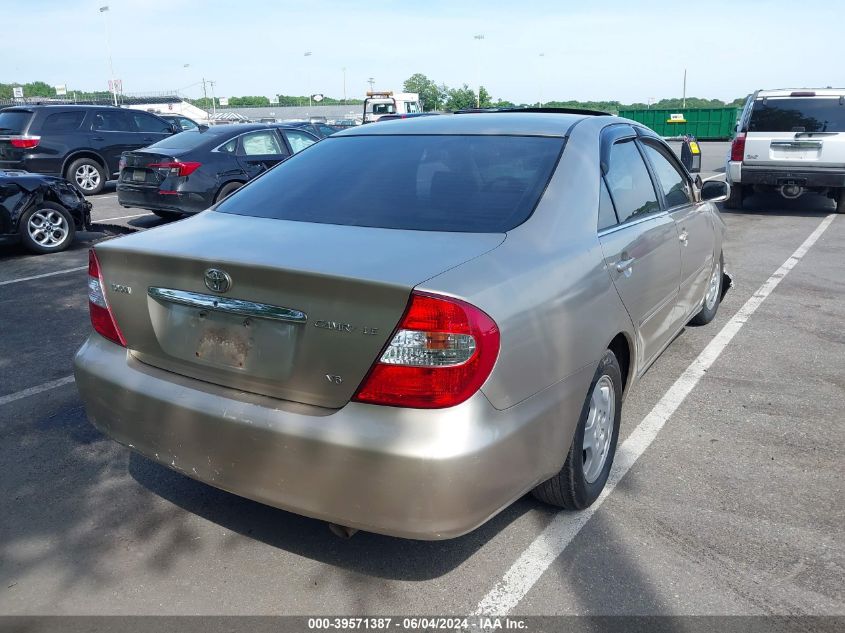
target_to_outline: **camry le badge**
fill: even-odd
[[[227,273],[219,269],[211,268],[204,272],[204,281],[207,288],[215,292],[223,293],[229,290],[232,285],[232,279]]]

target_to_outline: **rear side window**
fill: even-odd
[[[282,149],[281,141],[275,132],[271,130],[267,130],[244,134],[241,138],[241,154],[247,156],[279,155],[288,153]]]
[[[845,132],[845,104],[841,105],[840,98],[770,98],[764,100],[760,99],[754,102],[748,129],[751,132]]]
[[[92,129],[98,131],[120,131],[127,132],[132,131],[129,115],[119,110],[104,110],[96,111],[93,120]]]
[[[609,190],[620,222],[624,222],[632,217],[645,215],[659,210],[659,206],[656,193],[643,159],[635,143],[631,140],[617,143],[611,148],[609,170],[606,176]]]
[[[21,111],[0,111],[0,134],[22,134],[33,114],[29,111]]]
[[[614,207],[606,185],[602,177],[600,184],[600,200],[599,209],[598,230],[607,229],[617,224],[618,222]]]
[[[563,146],[563,138],[504,136],[448,136],[444,135],[398,136],[362,136],[330,137],[283,163],[221,203],[216,209],[221,212],[306,222],[416,230],[488,233],[508,231],[525,221],[533,211],[552,174]],[[328,173],[332,186],[326,186]]]
[[[137,131],[141,132],[156,133],[167,133],[171,132],[170,124],[159,118],[145,113],[135,112],[131,115],[134,121]]]
[[[691,190],[686,178],[674,164],[660,150],[649,143],[643,143],[644,150],[653,168],[658,181],[663,191],[667,207],[671,208],[688,204],[693,202]]]
[[[79,129],[85,117],[85,111],[70,111],[66,112],[50,114],[44,121],[41,128],[41,133],[50,132],[56,133],[63,132],[71,132]]]
[[[284,132],[293,153],[295,154],[315,143],[317,141],[312,137],[306,133],[290,130],[285,130]]]

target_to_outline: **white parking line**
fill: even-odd
[[[114,220],[127,219],[145,216],[153,214],[148,212],[149,213],[144,213],[132,215],[123,216],[108,218],[104,218],[98,219],[94,222],[97,223],[110,220]]]
[[[47,277],[81,271],[87,269],[87,265],[85,266],[77,267],[48,273],[2,281],[0,281],[0,286],[1,286],[24,282]]]
[[[786,275],[803,257],[833,221],[835,213],[826,217],[803,243],[748,300],[713,339],[669,389],[619,448],[605,488],[595,503],[586,510],[575,514],[561,512],[535,539],[504,575],[502,579],[479,603],[473,615],[506,615],[514,608],[565,549],[613,491],[619,482],[654,440],[662,428],[750,317]]]
[[[74,381],[74,376],[70,375],[65,377],[36,386],[14,393],[0,397],[0,406],[46,391],[66,385]]]

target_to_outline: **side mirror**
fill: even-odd
[[[719,202],[725,201],[728,197],[730,193],[730,186],[727,182],[719,180],[712,180],[704,182],[701,188],[701,197],[702,201]]]

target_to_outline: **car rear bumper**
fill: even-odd
[[[470,532],[562,466],[595,367],[588,367],[506,411],[496,410],[480,392],[459,406],[441,410],[411,410],[352,403],[335,410],[284,401],[225,388],[181,376],[143,364],[124,349],[93,333],[74,358],[76,381],[92,423],[103,432],[149,458],[200,481],[262,503],[350,527],[402,537],[432,540],[450,538]]]
[[[162,194],[158,188],[148,187],[137,187],[121,183],[117,185],[118,203],[123,206],[141,208],[156,211],[164,211],[188,214],[198,213],[208,208],[213,203],[202,194],[191,192],[179,192],[167,194]]]
[[[845,168],[825,167],[811,168],[796,166],[782,167],[745,165],[736,161],[729,161],[727,168],[729,182],[745,185],[755,185],[778,186],[790,184],[794,184],[806,187],[845,187]]]

